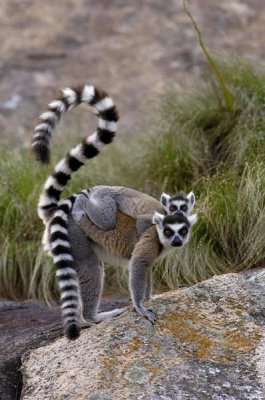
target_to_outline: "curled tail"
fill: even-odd
[[[58,205],[61,193],[74,172],[84,165],[87,159],[95,157],[99,152],[102,146],[111,143],[116,133],[118,117],[118,113],[112,99],[104,92],[97,89],[94,86],[84,85],[81,87],[64,89],[60,98],[49,103],[49,110],[40,116],[41,123],[36,127],[32,142],[32,150],[38,160],[42,162],[49,162],[51,142],[53,132],[61,117],[62,113],[76,106],[81,103],[86,103],[93,107],[98,117],[98,128],[94,133],[84,138],[83,141],[74,148],[55,166],[54,173],[48,177],[39,201],[38,208],[39,217],[46,223]]]
[[[72,340],[79,337],[81,328],[81,299],[79,283],[74,264],[74,260],[71,249],[68,231],[68,218],[77,195],[74,195],[69,198],[60,202],[50,222],[50,235],[49,240],[50,248],[56,268],[56,274],[58,281],[60,292],[62,314],[66,336]]]
[[[61,91],[61,96],[57,99],[51,102],[48,106],[48,110],[40,115],[40,123],[36,126],[32,141],[32,150],[38,160],[44,163],[48,163],[50,159],[50,151],[52,135],[63,113],[75,107],[81,103],[87,104],[93,107],[99,119],[98,124],[98,135],[104,144],[110,143],[111,139],[114,135],[116,131],[116,123],[118,120],[118,114],[112,99],[104,92],[91,85],[84,85],[74,88],[67,88]]]

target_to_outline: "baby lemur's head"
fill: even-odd
[[[159,213],[155,212],[153,219],[153,224],[155,224],[159,239],[160,242],[165,249],[171,249],[185,245],[188,241],[190,237],[191,228],[197,221],[197,215],[195,214],[186,217],[180,211],[173,215],[163,215]]]
[[[169,194],[163,193],[161,196],[160,201],[167,214],[169,215],[177,213],[180,213],[186,216],[190,214],[195,204],[195,196],[193,192],[191,192],[186,196],[185,196],[181,194],[177,194],[173,196],[167,195]]]

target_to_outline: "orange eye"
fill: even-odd
[[[171,205],[169,209],[172,213],[173,212],[177,210],[177,207],[173,205]]]
[[[183,211],[186,212],[188,209],[187,205],[183,205],[179,208]]]
[[[182,235],[180,236],[186,236],[188,232],[188,229],[187,228],[183,228],[178,232]]]
[[[171,237],[174,233],[170,228],[165,228],[164,231],[164,235],[167,237]]]

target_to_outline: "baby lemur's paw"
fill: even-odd
[[[135,307],[136,311],[141,315],[148,319],[152,324],[155,324],[156,319],[156,315],[153,313],[151,309],[146,309],[145,307],[141,306],[137,307]]]

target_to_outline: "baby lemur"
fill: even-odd
[[[180,214],[187,215],[191,213],[195,203],[195,197],[192,191],[186,196],[179,194],[173,196],[163,193],[161,196],[159,205],[157,200],[143,193],[138,192],[132,189],[114,186],[96,186],[86,191],[82,191],[85,196],[79,196],[78,200],[79,204],[79,210],[87,215],[95,225],[105,230],[113,229],[116,222],[116,215],[117,209],[133,217],[153,211],[158,211],[165,212],[168,214],[174,214],[178,212]],[[75,213],[77,213],[77,205],[76,207]]]
[[[62,91],[61,97],[49,104],[49,110],[40,116],[41,123],[35,128],[32,144],[33,151],[40,161],[48,163],[50,155],[50,146],[52,134],[63,112],[83,102],[92,106],[98,116],[98,128],[92,135],[88,136],[74,148],[56,165],[53,173],[48,177],[38,203],[38,214],[46,226],[44,240],[44,245],[51,253],[57,269],[57,274],[61,296],[62,312],[66,336],[71,339],[78,337],[82,325],[87,325],[91,322],[98,322],[120,314],[122,310],[118,309],[103,313],[97,313],[103,284],[103,262],[129,264],[129,286],[135,310],[154,323],[155,317],[152,311],[145,308],[143,302],[151,297],[151,267],[158,258],[183,245],[189,240],[191,227],[196,221],[196,215],[189,215],[196,200],[192,192],[187,197],[178,195],[171,197],[163,193],[161,202],[148,195],[129,188],[119,187],[97,186],[60,202],[61,193],[74,172],[84,165],[86,160],[97,155],[103,145],[111,142],[115,136],[118,114],[111,98],[105,93],[92,86],[85,85],[74,89],[68,88]]]

